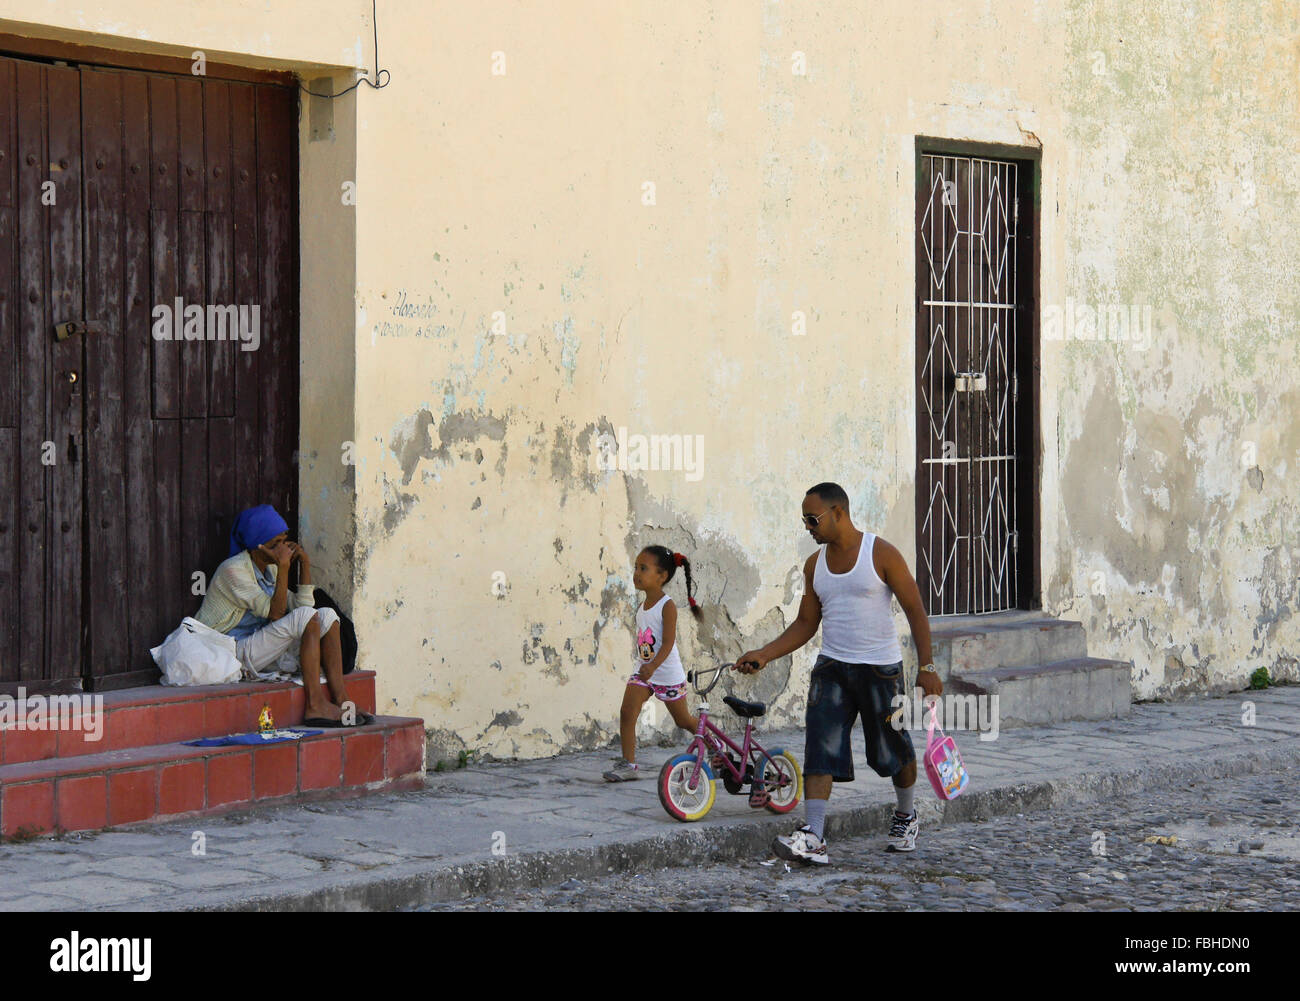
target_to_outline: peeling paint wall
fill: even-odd
[[[1300,255],[1296,207],[1300,202],[1300,31],[1292,3],[1210,4],[1164,2],[1138,5],[1072,3],[1066,25],[1066,147],[1070,158],[1057,201],[1044,201],[1057,251],[1067,264],[1060,283],[1043,286],[1043,301],[1137,304],[1152,310],[1149,344],[1066,340],[1044,346],[1046,474],[1045,602],[1049,610],[1084,621],[1093,654],[1134,660],[1134,691],[1141,698],[1240,688],[1253,669],[1266,666],[1274,677],[1298,680],[1296,485],[1300,480],[1300,293],[1291,278]]]
[[[1282,485],[1297,459],[1295,390],[1265,373],[1295,370],[1296,316],[1293,283],[1276,281],[1279,262],[1294,260],[1297,30],[1274,5],[1256,20],[1195,5],[977,4],[932,15],[915,8],[766,4],[709,3],[684,12],[643,5],[442,14],[437,29],[460,44],[429,69],[438,82],[419,111],[376,103],[371,128],[430,140],[432,156],[401,166],[376,162],[374,180],[400,196],[368,218],[376,242],[405,216],[427,220],[406,242],[407,260],[359,283],[360,382],[380,389],[363,409],[377,469],[359,498],[371,646],[387,660],[419,644],[418,656],[380,667],[392,706],[422,713],[447,743],[501,755],[535,755],[609,742],[631,653],[630,559],[647,542],[687,551],[698,566],[705,620],[683,618],[682,654],[689,667],[728,657],[781,631],[797,608],[796,568],[809,550],[796,519],[803,488],[832,477],[850,489],[858,522],[913,551],[913,141],[920,134],[1042,148],[1041,301],[1151,306],[1148,345],[1066,341],[1043,344],[1043,603],[1050,612],[1084,618],[1094,654],[1134,660],[1137,698],[1240,685],[1256,665],[1294,677],[1296,572],[1284,528],[1292,513]],[[623,427],[631,434],[703,435],[705,474],[599,470],[592,442]],[[772,724],[801,720],[811,649],[737,689],[775,702]],[[493,78],[483,53],[504,52],[506,74]],[[672,736],[656,706],[645,735]],[[807,313],[808,334],[792,334],[793,311]],[[1258,463],[1241,466],[1244,442],[1256,443]],[[1245,181],[1255,184],[1254,207],[1238,205]],[[807,56],[807,76],[791,73],[794,52]]]
[[[811,550],[797,517],[805,487],[832,478],[849,489],[856,522],[914,552],[914,142],[917,134],[1042,148],[1041,305],[1120,303],[1153,308],[1150,342],[1043,342],[1043,602],[1048,611],[1085,621],[1093,654],[1134,660],[1138,698],[1241,685],[1254,666],[1296,677],[1295,481],[1300,455],[1300,395],[1296,372],[1297,30],[1286,4],[980,2],[956,6],[713,0],[687,5],[569,0],[562,4],[380,5],[380,48],[393,85],[338,101],[336,146],[303,143],[303,507],[324,578],[350,595],[365,667],[378,670],[381,710],[425,717],[433,761],[469,749],[499,756],[536,756],[609,744],[633,658],[631,558],[652,541],[687,552],[696,567],[704,619],[680,616],[683,661],[700,667],[776,636],[796,612],[798,567]],[[43,33],[173,52],[198,44],[252,65],[289,65],[310,77],[370,63],[369,4],[176,5],[161,13],[138,0],[109,0],[93,13],[57,0],[42,7]],[[602,468],[600,443],[622,436],[679,435],[704,447],[699,471]],[[733,687],[774,704],[768,726],[801,722],[812,647]],[[332,200],[353,173],[357,205],[338,226]],[[655,702],[642,727],[647,739],[672,735]],[[333,467],[346,434],[355,445],[355,467]],[[31,15],[1,0],[0,17]],[[668,588],[684,610],[682,578]]]
[[[1042,137],[1050,170],[1060,171],[1064,18],[1032,3],[931,17],[895,5],[724,3],[675,8],[652,4],[491,5],[389,14],[384,60],[404,70],[403,91],[359,102],[358,339],[357,613],[366,664],[378,670],[384,708],[425,717],[433,761],[470,749],[497,756],[535,756],[606,745],[615,737],[624,681],[633,668],[631,560],[643,545],[662,542],[691,556],[705,617],[688,616],[681,574],[667,588],[681,609],[681,651],[687,668],[711,664],[779,634],[798,610],[797,568],[812,549],[798,519],[805,487],[832,477],[849,489],[858,522],[913,550],[914,136],[924,134],[1018,144]],[[624,436],[679,435],[704,445],[701,471],[600,468],[600,441]],[[775,704],[767,725],[801,722],[813,650],[806,649],[733,688]],[[642,736],[678,739],[657,703],[646,711]],[[794,51],[807,55],[807,76],[792,73]],[[792,332],[794,311],[807,314],[807,334]],[[431,57],[428,38],[456,39]],[[503,53],[505,74],[492,75],[493,53]]]

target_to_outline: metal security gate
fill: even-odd
[[[1034,252],[1030,221],[1035,162],[933,153],[918,149],[917,259],[917,511],[918,583],[930,615],[994,612],[1037,605],[1035,422]]]
[[[298,436],[297,94],[287,87],[0,56],[0,691],[119,687],[150,682],[158,675],[147,651],[199,605],[194,573],[209,576],[226,554],[231,519],[243,505],[272,502],[295,522]],[[213,339],[211,327],[188,328],[174,315],[174,340],[159,339],[154,309],[258,305],[258,340]]]

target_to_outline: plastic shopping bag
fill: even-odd
[[[178,627],[161,644],[150,651],[163,676],[162,683],[166,685],[181,686],[222,684],[239,682],[241,674],[241,665],[236,656],[236,644],[234,639],[187,616]]]
[[[942,800],[953,800],[965,790],[970,780],[954,739],[939,729],[936,737],[937,722],[934,702],[929,705],[928,736],[924,759],[926,773],[937,796]]]

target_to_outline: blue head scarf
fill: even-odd
[[[242,511],[237,518],[232,530],[230,556],[234,556],[246,549],[254,548],[267,542],[281,533],[288,531],[287,523],[272,506],[264,504]]]

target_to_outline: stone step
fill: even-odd
[[[952,674],[998,667],[1018,667],[1057,662],[1087,657],[1087,636],[1080,622],[1056,619],[1033,612],[1010,612],[993,615],[940,617],[930,619],[933,659],[936,670],[945,681]],[[902,636],[905,657],[914,663],[915,657],[909,633]]]
[[[945,694],[987,696],[998,696],[997,715],[1000,728],[1056,723],[1072,720],[1097,720],[1121,717],[1128,714],[1131,701],[1131,663],[1090,657],[1079,657],[1049,663],[968,670],[952,674],[945,681]]]
[[[25,703],[14,703],[14,715],[21,706],[27,709],[23,719],[0,724],[0,765],[101,753],[256,730],[262,706],[269,705],[276,727],[300,726],[304,717],[304,690],[291,682],[181,687],[141,686],[94,695],[80,692],[67,696],[28,696]],[[344,677],[348,697],[362,712],[375,713],[375,671],[354,671]]]
[[[326,730],[315,736],[260,746],[195,747],[179,743],[164,743],[89,754],[50,758],[0,766],[0,833],[4,838],[27,837],[45,833],[93,830],[146,821],[214,815],[247,806],[354,794],[390,788],[416,787],[423,782],[425,733],[422,719],[377,716],[374,723],[359,727]]]

